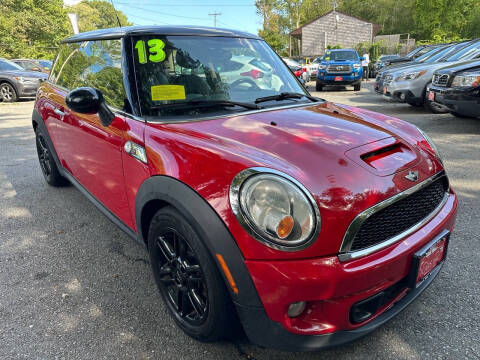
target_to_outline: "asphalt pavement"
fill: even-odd
[[[456,228],[451,239],[447,261],[440,274],[424,294],[397,317],[370,335],[356,342],[329,350],[310,353],[289,353],[260,348],[241,338],[234,342],[200,343],[183,334],[170,318],[155,286],[146,251],[114,226],[75,187],[53,188],[45,183],[38,163],[31,123],[32,101],[23,101],[13,104],[0,103],[0,359],[302,359],[480,359],[480,200],[480,119],[459,119],[449,115],[436,115],[406,105],[391,103],[371,91],[371,83],[361,91],[334,89],[312,94],[332,101],[356,106],[398,117],[421,127],[435,140],[443,157],[450,180],[460,199]]]

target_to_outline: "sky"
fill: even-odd
[[[217,18],[217,27],[229,28],[248,32],[256,34],[261,25],[261,19],[256,13],[256,9],[254,5],[254,0],[207,0],[203,1],[195,0],[113,0],[116,8],[126,14],[131,22],[137,25],[163,25],[167,24],[174,25],[191,25],[214,26],[214,17],[209,15],[211,13],[222,13]],[[71,5],[79,2],[79,0],[64,0],[64,4]]]

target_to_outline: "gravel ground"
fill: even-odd
[[[480,119],[456,119],[450,115],[434,115],[407,105],[390,103],[372,92],[370,83],[360,92],[336,89],[314,94],[332,101],[354,105],[402,118],[419,126],[432,136],[442,153],[451,182],[460,197],[457,225],[450,246],[448,260],[440,275],[419,299],[397,317],[367,337],[351,344],[326,351],[297,354],[259,348],[240,338],[237,342],[200,343],[183,334],[169,317],[155,287],[146,252],[113,225],[73,187],[53,188],[46,185],[38,164],[31,122],[32,101],[24,101],[14,104],[0,104],[0,359],[198,359],[330,359],[480,359],[480,288],[478,270],[480,259],[479,233],[480,183]]]

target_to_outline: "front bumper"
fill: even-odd
[[[434,86],[430,86],[427,90],[426,96],[428,99],[428,91],[433,91],[435,95],[434,101],[447,106],[449,110],[466,116],[476,117],[480,117],[480,87],[471,87],[463,89],[461,88],[449,88]]]
[[[40,80],[33,80],[35,81],[18,82],[16,83],[17,93],[19,97],[35,97],[38,89],[41,83]]]
[[[361,72],[356,73],[342,74],[332,74],[324,72],[317,72],[316,80],[318,84],[323,85],[353,85],[361,82],[362,74]],[[339,81],[334,79],[338,78],[337,79],[340,77],[343,79]]]
[[[399,81],[387,82],[383,83],[383,87],[379,90],[385,95],[390,97],[395,100],[399,102],[406,103],[423,102],[425,89],[427,84],[426,80],[422,77],[414,80],[403,81]]]
[[[313,259],[290,261],[245,261],[264,308],[237,306],[238,311],[245,331],[250,340],[258,345],[286,350],[312,350],[339,345],[359,338],[371,332],[400,312],[422,292],[439,272],[440,265],[434,270],[428,280],[414,290],[409,291],[405,288],[368,320],[358,324],[350,323],[350,310],[353,305],[404,281],[410,271],[413,254],[445,230],[452,232],[454,225],[457,206],[456,196],[452,191],[443,207],[436,216],[419,230],[387,248],[362,258],[343,263],[335,256]],[[307,309],[297,318],[289,318],[287,314],[289,304],[299,301],[307,301]]]

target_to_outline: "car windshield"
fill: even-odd
[[[359,58],[357,52],[353,51],[330,51],[328,49],[324,55],[323,60],[330,61],[359,61]]]
[[[48,60],[38,60],[37,62],[42,66],[45,68],[46,68],[50,70],[52,65],[52,62]]]
[[[421,62],[431,62],[432,55],[433,56],[434,56],[447,50],[450,46],[443,46],[439,48],[437,47],[432,49],[423,55],[415,59],[417,60],[414,61]]]
[[[23,68],[16,64],[10,61],[6,60],[0,60],[0,71],[19,70],[23,70]]]
[[[449,61],[466,60],[475,58],[480,52],[480,42],[476,42],[472,44],[463,48],[459,51],[450,56],[449,58],[444,61]]]
[[[235,106],[231,103],[242,103],[251,106],[258,98],[286,93],[308,94],[277,55],[263,40],[228,37],[180,36],[146,35],[133,38],[133,55],[138,92],[142,115],[149,117],[177,118],[183,115],[187,121],[193,117],[216,112],[220,115],[229,112],[245,110],[245,107]],[[278,100],[286,102],[308,101],[301,96],[299,100],[294,98]],[[262,102],[262,106],[277,106],[277,101]],[[228,103],[232,106],[222,106]]]
[[[384,55],[379,58],[379,61],[386,61],[398,58],[401,56],[398,55]]]

